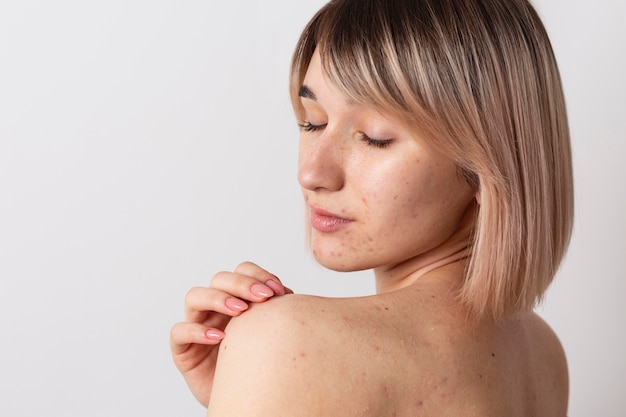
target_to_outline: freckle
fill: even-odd
[[[420,400],[417,402],[417,406],[419,407],[422,407],[424,404],[422,400]]]
[[[389,308],[390,307],[385,307],[385,311],[386,309],[388,312]]]
[[[306,353],[304,352],[300,352],[300,357],[302,358],[306,357]]]
[[[494,357],[495,357],[495,353],[491,353],[491,356]]]
[[[292,361],[295,362],[296,361],[296,357],[294,357],[296,356],[292,357]]]
[[[398,199],[398,195],[394,195],[393,200],[397,200]]]
[[[479,378],[482,379],[483,378],[482,374],[479,374]]]
[[[375,345],[374,347],[374,351],[377,353],[380,353],[381,349],[380,346]]]

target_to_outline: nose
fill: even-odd
[[[304,133],[300,138],[298,173],[298,180],[302,188],[309,190],[317,190],[338,191],[344,186],[345,176],[343,160],[345,151],[343,148],[341,138],[333,133],[327,128],[321,135],[311,135]]]

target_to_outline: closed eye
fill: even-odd
[[[327,124],[315,125],[307,121],[305,121],[299,124],[299,125],[302,130],[306,132],[314,132],[319,131],[325,128]]]
[[[361,139],[362,140],[369,146],[371,146],[379,148],[385,148],[389,146],[390,146],[393,141],[393,139],[377,139],[371,138],[365,134],[364,133],[360,133]]]

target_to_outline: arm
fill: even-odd
[[[172,356],[177,367],[182,374],[194,395],[202,405],[207,406],[212,390],[214,373],[218,355],[217,347],[224,337],[224,330],[231,318],[238,316],[248,309],[250,302],[256,303],[263,302],[275,295],[282,295],[291,291],[285,288],[274,275],[251,263],[243,263],[236,268],[234,272],[221,272],[214,276],[209,287],[194,288],[188,292],[185,301],[185,322],[179,323],[172,328],[170,340]]]

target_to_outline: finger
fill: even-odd
[[[206,345],[214,345],[219,344],[224,337],[224,332],[218,329],[207,327],[197,323],[192,323],[182,322],[173,326],[170,333],[170,344],[172,352],[175,356],[181,354],[188,350],[189,346],[193,344]]]
[[[272,296],[277,295],[276,291],[265,283],[269,280],[264,280],[238,272],[231,272],[223,271],[214,275],[210,284],[210,288],[218,289],[235,297],[254,302],[260,302],[265,301]],[[278,289],[278,287],[273,284],[278,282],[273,280],[272,284]],[[279,284],[280,288],[283,286]]]
[[[255,264],[251,262],[243,262],[236,267],[234,271],[237,274],[244,275],[255,279],[266,285],[272,289],[275,295],[284,295],[286,292],[281,280],[275,275]]]
[[[185,319],[189,322],[203,322],[209,317],[210,313],[218,313],[232,317],[237,316],[248,308],[248,304],[244,301],[235,297],[228,293],[215,288],[195,287],[188,291],[185,297]]]

